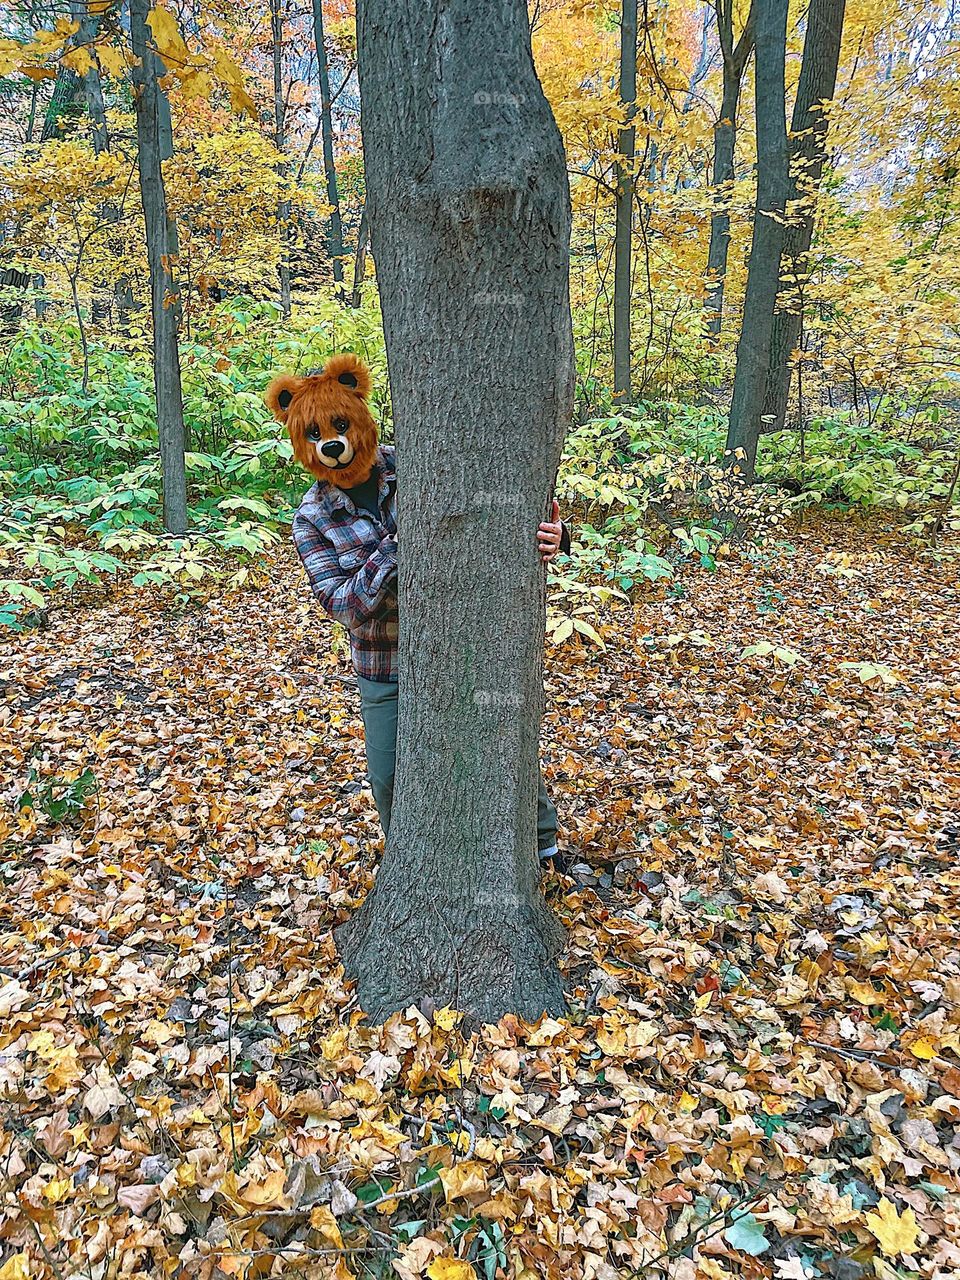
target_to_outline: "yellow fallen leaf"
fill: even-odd
[[[63,1179],[53,1179],[44,1186],[43,1195],[48,1202],[56,1204],[63,1200],[74,1188],[72,1178],[65,1178]]]
[[[445,1007],[435,1012],[433,1019],[434,1025],[445,1031],[453,1029],[462,1019],[462,1013],[450,1007]]]
[[[442,1257],[434,1259],[427,1268],[427,1275],[430,1280],[475,1280],[476,1273],[473,1267],[469,1262],[457,1259]]]
[[[847,985],[848,992],[859,1003],[865,1006],[880,1005],[884,1004],[884,995],[876,990],[871,982],[851,981]]]
[[[909,1050],[912,1055],[921,1060],[930,1060],[938,1056],[938,1046],[929,1036],[920,1036],[909,1045]]]
[[[336,1248],[343,1248],[343,1241],[337,1220],[329,1206],[325,1205],[318,1205],[310,1213],[310,1225]]]
[[[487,1176],[483,1165],[477,1161],[464,1161],[448,1169],[440,1169],[439,1176],[444,1188],[445,1196],[448,1203],[456,1198],[486,1191],[487,1187]]]
[[[13,1255],[0,1268],[0,1280],[30,1280],[29,1259],[28,1254],[24,1252]]]
[[[914,1211],[909,1206],[900,1215],[891,1201],[883,1196],[877,1207],[877,1212],[869,1213],[864,1217],[868,1228],[878,1241],[883,1252],[889,1257],[895,1257],[900,1254],[912,1254],[917,1246],[919,1230]]]
[[[263,1182],[250,1182],[237,1190],[236,1197],[246,1206],[252,1208],[270,1208],[285,1209],[289,1208],[289,1201],[283,1190],[287,1175],[281,1169],[269,1173]]]

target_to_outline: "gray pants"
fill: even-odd
[[[367,765],[374,798],[385,836],[389,829],[392,806],[396,760],[398,697],[398,682],[378,682],[357,676],[361,697],[361,711],[364,724]],[[538,849],[542,851],[552,848],[557,843],[557,813],[547,794],[541,773],[539,779],[537,820],[538,836]]]

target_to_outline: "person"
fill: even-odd
[[[271,382],[265,399],[277,418],[287,426],[295,456],[316,479],[302,500],[293,520],[293,540],[314,594],[327,614],[348,629],[352,662],[359,684],[368,774],[385,839],[389,832],[395,778],[398,710],[397,503],[395,448],[379,442],[375,423],[369,411],[370,376],[366,365],[352,353],[331,357],[322,369],[301,377],[284,375]],[[540,858],[546,862],[557,855],[557,813],[540,776],[538,792],[537,836]],[[545,563],[570,547],[569,532],[560,518],[558,502],[553,501],[550,519],[540,522],[537,532],[538,550]]]

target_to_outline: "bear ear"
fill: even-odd
[[[286,422],[288,412],[295,396],[302,388],[304,379],[290,375],[281,375],[273,380],[269,385],[265,394],[265,402],[279,422]]]
[[[367,400],[371,389],[371,379],[368,367],[359,357],[351,353],[344,353],[333,356],[327,361],[323,371],[324,377],[333,379],[345,387],[355,391],[360,398]]]

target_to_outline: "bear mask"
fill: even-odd
[[[377,453],[377,428],[368,408],[371,381],[368,367],[354,354],[339,354],[331,357],[320,372],[304,376],[283,375],[271,381],[265,396],[266,403],[278,421],[286,425],[296,459],[319,480],[348,490],[369,478]]]

